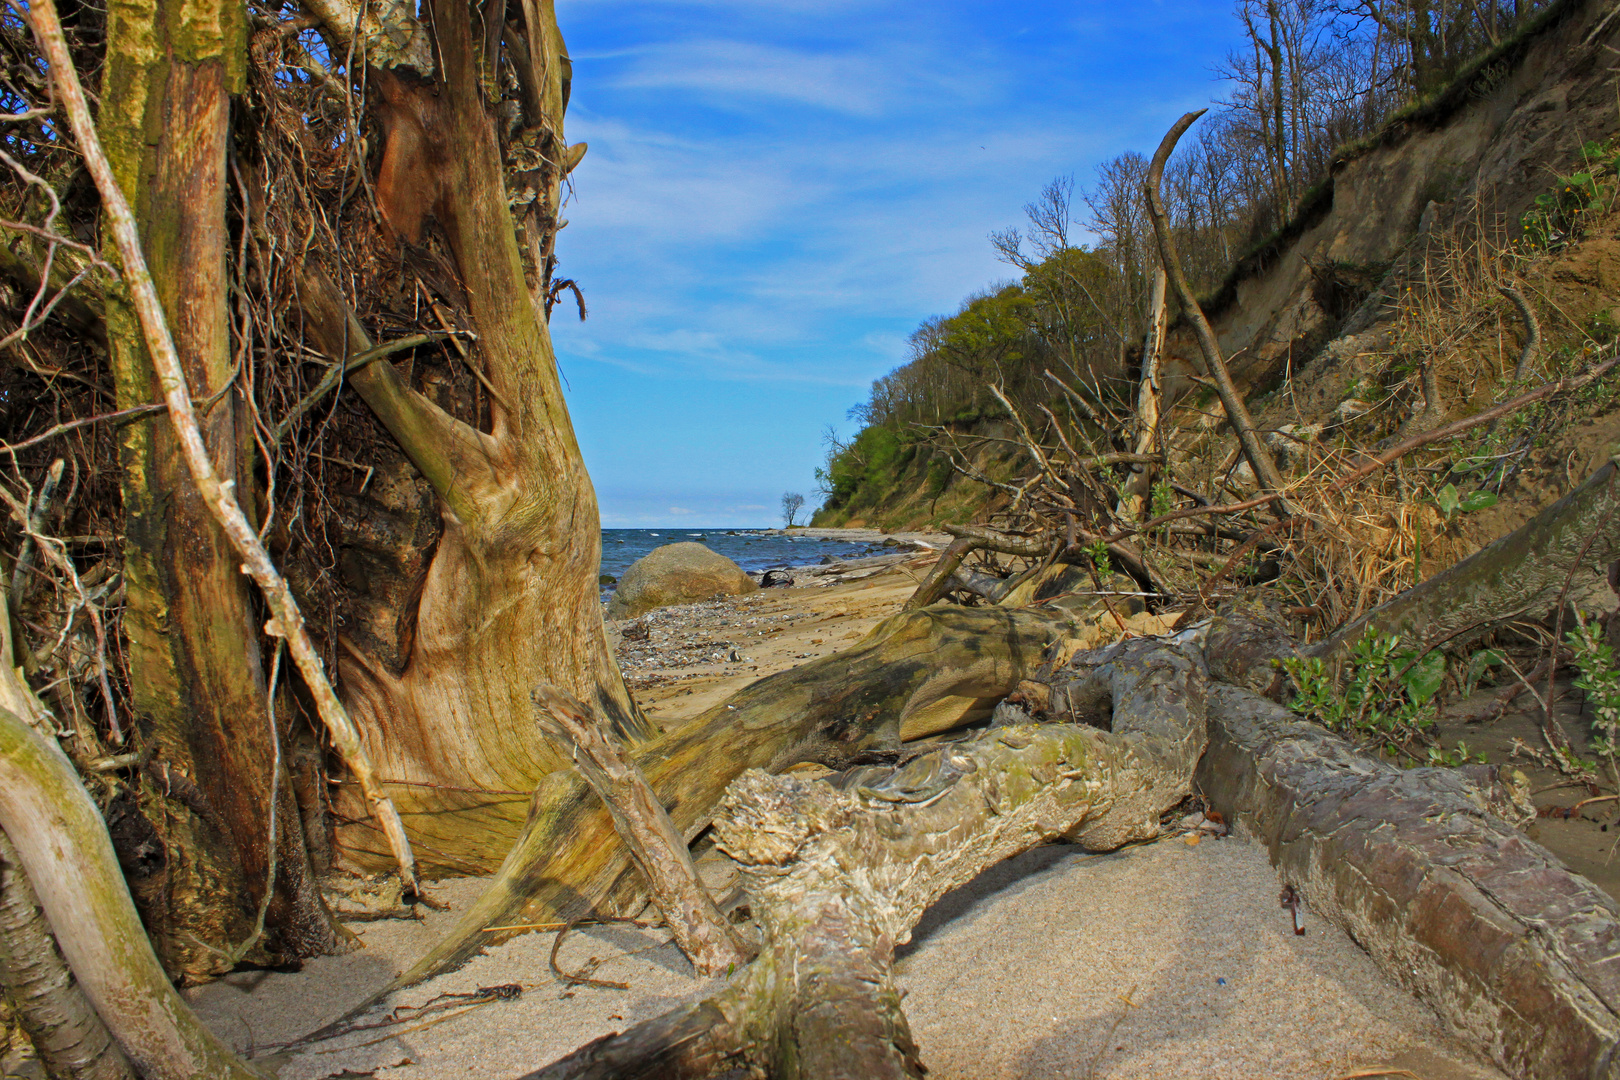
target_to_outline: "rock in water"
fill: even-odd
[[[758,587],[736,563],[696,542],[682,542],[656,548],[632,565],[621,580],[605,614],[610,619],[633,618],[655,608],[698,601],[719,595],[734,595],[755,591]]]

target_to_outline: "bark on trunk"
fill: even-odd
[[[425,871],[482,874],[496,869],[525,828],[527,794],[567,761],[534,729],[530,694],[538,684],[554,685],[578,697],[633,742],[651,734],[622,683],[602,626],[597,578],[601,553],[597,505],[569,420],[546,326],[525,272],[544,278],[547,267],[525,267],[516,237],[495,117],[486,104],[482,74],[497,64],[481,21],[457,0],[439,0],[427,6],[440,65],[436,83],[373,70],[371,100],[388,136],[376,185],[378,203],[395,234],[414,241],[430,223],[441,230],[455,261],[477,340],[471,354],[491,392],[489,432],[460,422],[408,387],[386,359],[357,370],[349,380],[435,490],[445,526],[421,591],[410,655],[399,671],[345,641],[339,668],[345,701],[372,748]],[[561,141],[570,75],[550,4],[525,0],[523,11],[523,130],[513,139],[533,157],[533,168],[512,181],[540,194],[525,215],[530,226],[543,206],[542,231],[553,231],[561,180],[582,152]],[[310,340],[334,358],[353,358],[372,344],[320,267],[307,265],[298,280]],[[338,830],[343,852],[362,865],[385,867],[389,855],[350,786],[342,788],[336,808],[355,822]]]
[[[952,889],[1019,851],[1061,836],[1098,852],[1157,835],[1160,814],[1186,796],[1204,740],[1205,687],[1199,664],[1172,646],[1139,638],[1078,658],[1061,674],[1062,686],[1097,704],[1094,716],[1112,730],[1069,724],[1002,726],[968,742],[936,747],[898,768],[860,768],[830,783],[750,771],[729,788],[716,822],[717,842],[741,862],[767,944],[743,981],[708,1001],[596,1042],[536,1073],[529,1080],[594,1077],[706,1076],[741,1067],[776,1078],[910,1078],[924,1074],[892,981],[891,958],[926,909]]]
[[[817,761],[839,769],[872,755],[897,752],[902,739],[936,733],[988,715],[995,704],[1040,665],[1044,651],[1068,632],[1066,619],[1041,612],[940,606],[889,618],[852,649],[765,678],[678,729],[633,749],[633,759],[687,841],[707,826],[715,805],[728,784],[749,767],[778,771],[798,762]],[[569,771],[550,775],[533,796],[527,827],[487,891],[439,944],[395,983],[406,986],[452,968],[508,936],[483,932],[484,927],[573,918],[605,900],[629,867],[627,853],[617,839],[611,819],[585,783]]]
[[[1576,490],[1551,505],[1525,525],[1464,560],[1345,625],[1309,651],[1326,659],[1340,655],[1369,631],[1399,634],[1407,645],[1425,648],[1446,644],[1457,647],[1514,618],[1540,618],[1555,607],[1573,576],[1584,570],[1598,572],[1620,557],[1620,480],[1615,461],[1607,462]]]
[[[1210,695],[1210,745],[1198,772],[1198,786],[1218,808],[1266,844],[1283,878],[1296,889],[1311,911],[1345,928],[1391,978],[1430,1004],[1460,1038],[1490,1055],[1508,1074],[1528,1080],[1620,1077],[1620,960],[1620,905],[1503,819],[1502,814],[1519,812],[1498,779],[1459,769],[1402,769],[1362,753],[1339,738],[1243,688],[1214,686]]]
[[[1399,769],[1252,692],[1272,680],[1275,659],[1295,649],[1281,622],[1252,607],[1224,613],[1209,625],[1202,645],[1211,675],[1233,685],[1211,687],[1208,748],[1198,770],[1198,786],[1218,808],[1266,844],[1282,875],[1313,911],[1344,927],[1393,979],[1429,1003],[1463,1040],[1485,1051],[1512,1075],[1535,1079],[1620,1076],[1620,961],[1620,904],[1518,830],[1535,816],[1523,775],[1507,767]]]
[[[133,701],[142,740],[152,748],[156,774],[179,779],[143,788],[142,810],[169,840],[161,870],[130,882],[167,969],[187,979],[207,977],[233,967],[232,955],[254,935],[255,914],[268,887],[273,843],[277,872],[263,937],[246,957],[257,962],[283,963],[334,950],[338,942],[313,879],[290,783],[272,778],[276,753],[266,721],[267,698],[255,613],[239,560],[190,476],[167,418],[159,416],[123,428],[122,449],[128,651]],[[106,80],[100,121],[110,162],[140,221],[146,255],[194,395],[206,400],[227,385],[233,370],[227,303],[226,159],[230,94],[240,88],[245,44],[242,8],[214,0],[135,0],[109,9]],[[128,292],[113,287],[107,297],[107,328],[120,408],[145,405],[160,395]],[[221,474],[246,495],[254,488],[242,450],[248,435],[234,391],[214,401],[201,420],[207,447]],[[277,835],[266,834],[275,790]]]
[[[0,995],[9,998],[24,1030],[50,1075],[63,1080],[135,1080],[134,1070],[73,977],[58,948],[14,849],[4,832],[0,830]]]

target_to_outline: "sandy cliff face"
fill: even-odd
[[[1311,364],[1333,364],[1358,345],[1323,350],[1335,338],[1372,332],[1384,318],[1403,263],[1420,257],[1425,236],[1467,223],[1512,235],[1520,216],[1557,176],[1569,171],[1585,141],[1613,134],[1617,126],[1615,49],[1620,48],[1620,21],[1608,3],[1576,0],[1556,6],[1526,38],[1506,46],[1440,96],[1398,118],[1369,145],[1342,152],[1329,178],[1305,201],[1294,224],[1243,263],[1206,309],[1237,377],[1253,392],[1272,388],[1288,373],[1312,375]],[[1170,371],[1195,370],[1196,345],[1184,326],[1170,340]],[[1313,388],[1303,407],[1336,405],[1330,385]]]

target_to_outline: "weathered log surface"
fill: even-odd
[[[5,833],[0,830],[0,997],[9,998],[16,1008],[17,1017],[50,1075],[64,1080],[135,1080],[134,1070],[79,987],[60,952],[15,851]]]
[[[1481,787],[1475,770],[1399,768],[1362,753],[1348,743],[1245,689],[1216,685],[1210,690],[1209,745],[1197,773],[1198,786],[1213,803],[1266,844],[1280,873],[1314,911],[1345,928],[1392,979],[1429,1003],[1456,1032],[1516,1077],[1537,1080],[1620,1077],[1620,905],[1492,811],[1503,808],[1502,792]]]
[[[703,1003],[591,1044],[530,1076],[532,1080],[593,1077],[697,1077],[743,1067],[774,1078],[911,1078],[924,1074],[892,981],[891,958],[926,909],[949,891],[1015,853],[1060,836],[1097,851],[1158,835],[1160,814],[1184,798],[1204,740],[1205,680],[1199,659],[1162,642],[1137,639],[1078,657],[1062,670],[1062,685],[1111,731],[1081,724],[1026,724],[994,728],[973,740],[936,747],[897,767],[856,767],[832,782],[749,771],[728,789],[715,823],[717,842],[740,861],[766,944],[740,983]]]
[[[1612,459],[1570,494],[1547,507],[1530,522],[1445,571],[1425,581],[1345,625],[1310,651],[1325,658],[1341,654],[1369,631],[1399,634],[1407,644],[1422,647],[1467,640],[1519,616],[1541,617],[1556,606],[1567,581],[1583,567],[1599,570],[1620,557],[1620,476]]]
[[[680,728],[634,748],[633,759],[687,840],[703,829],[726,786],[749,768],[778,771],[798,762],[817,761],[837,769],[899,749],[901,738],[931,734],[988,713],[997,701],[1038,667],[1048,646],[1067,634],[1067,618],[1042,612],[939,606],[887,618],[853,648],[762,679]],[[570,771],[550,774],[535,793],[526,828],[485,893],[444,939],[385,993],[453,968],[504,937],[482,931],[485,926],[558,921],[584,914],[607,898],[630,864],[608,813],[584,781]]]

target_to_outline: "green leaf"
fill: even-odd
[[[1408,668],[1402,680],[1411,701],[1418,705],[1426,704],[1440,689],[1443,684],[1446,672],[1446,660],[1443,652],[1432,650]]]
[[[1447,518],[1454,516],[1458,511],[1460,504],[1458,493],[1454,485],[1448,483],[1436,493],[1435,500],[1437,506]]]
[[[1476,490],[1461,498],[1457,507],[1461,513],[1470,513],[1488,508],[1495,505],[1498,501],[1497,495],[1487,490]]]

